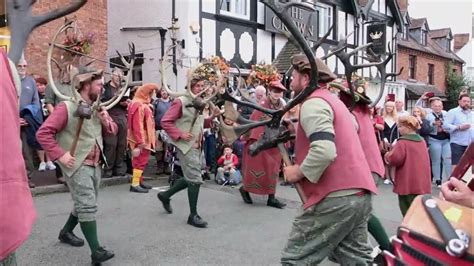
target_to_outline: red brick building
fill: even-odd
[[[90,51],[90,55],[97,58],[105,59],[107,50],[107,0],[96,0],[89,1],[80,9],[76,12],[68,15],[68,17],[76,17],[78,22],[78,27],[84,35],[91,33],[94,34],[94,42]],[[64,17],[48,23],[35,29],[29,37],[28,43],[24,52],[25,57],[29,65],[28,72],[37,74],[46,77],[46,61],[48,48],[54,34],[57,30],[64,22]],[[49,0],[47,1],[37,1],[33,7],[33,15],[42,14],[69,4],[71,0]],[[96,61],[95,66],[105,68],[105,64]],[[0,0],[0,5],[5,6],[5,0]],[[57,39],[64,40],[63,36]]]
[[[464,61],[456,55],[452,49],[453,35],[450,28],[436,29],[430,29],[426,18],[422,18],[418,19],[409,17],[408,12],[404,11],[403,15],[405,23],[402,32],[397,41],[397,69],[405,68],[403,72],[396,80],[405,86],[406,90],[406,101],[407,109],[410,110],[414,106],[415,102],[423,93],[428,91],[435,92],[435,96],[444,97],[446,90],[446,78],[449,64],[451,67],[451,71],[461,74]]]

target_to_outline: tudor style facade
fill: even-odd
[[[114,57],[115,50],[126,53],[126,43],[132,41],[136,44],[138,53],[142,56],[143,60],[137,68],[136,83],[154,81],[160,81],[159,66],[163,46],[167,48],[171,43],[170,27],[172,18],[177,18],[180,29],[176,31],[174,38],[185,46],[182,51],[186,56],[184,61],[177,61],[176,75],[170,67],[167,76],[169,85],[174,88],[183,89],[186,83],[187,66],[195,64],[198,60],[214,55],[221,56],[231,62],[233,66],[238,66],[244,75],[249,72],[251,65],[263,62],[277,64],[283,74],[286,70],[283,61],[288,61],[290,54],[285,55],[285,45],[288,39],[278,31],[285,29],[274,15],[261,1],[249,0],[174,0],[165,2],[148,0],[141,0],[133,4],[122,1],[118,2],[109,0],[108,17],[109,43],[108,56]],[[401,15],[395,0],[375,0],[371,7],[365,7],[367,0],[322,0],[315,3],[316,12],[310,13],[297,7],[290,10],[295,23],[302,29],[309,40],[316,40],[318,35],[322,36],[333,25],[333,30],[328,39],[316,52],[318,58],[326,54],[332,45],[336,45],[338,40],[350,33],[355,32],[349,38],[349,51],[357,46],[366,43],[367,28],[370,24],[383,23],[387,26],[383,37],[387,45],[390,41],[392,52],[396,46],[393,40],[398,32],[397,26],[401,24]],[[360,74],[375,81],[369,95],[376,95],[378,72],[373,68],[361,70]],[[328,66],[339,74],[343,74],[343,65],[334,56],[327,60]],[[396,57],[387,67],[387,72],[394,72],[396,68]],[[160,35],[160,28],[162,33],[168,29],[162,46]],[[387,83],[393,90],[398,90],[397,85]],[[365,61],[358,59],[353,59],[360,63]],[[403,95],[403,91],[397,92]],[[131,14],[126,16],[122,13]]]

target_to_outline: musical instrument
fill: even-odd
[[[474,232],[474,209],[453,203],[442,199],[434,198],[430,195],[420,195],[413,201],[398,230],[396,238],[391,241],[394,248],[393,254],[387,251],[383,253],[387,265],[453,265],[460,266],[474,265],[474,245],[470,239]],[[466,182],[467,181],[462,179],[467,170],[474,164],[474,145],[471,143],[461,158],[459,163],[453,171],[451,176]],[[474,181],[472,179],[466,183],[469,188],[474,191]]]

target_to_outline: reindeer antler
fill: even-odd
[[[71,13],[81,8],[88,0],[75,0],[68,6],[53,10],[45,14],[34,16],[32,14],[32,5],[37,1],[33,0],[7,0],[8,16],[12,33],[11,44],[11,48],[9,54],[9,58],[16,64],[19,60],[24,49],[29,35],[33,30],[34,28],[53,20]]]
[[[273,110],[265,108],[257,104],[251,102],[238,100],[226,91],[222,94],[222,99],[263,112],[271,117],[271,119],[266,121],[252,122],[239,126],[233,128],[235,135],[240,135],[245,133],[251,129],[261,126],[266,126],[272,128],[279,128],[283,115],[295,106],[300,103],[314,91],[318,86],[318,70],[312,49],[316,50],[324,41],[329,34],[329,32],[325,34],[321,40],[319,40],[313,48],[309,47],[309,46],[304,38],[292,21],[288,13],[288,9],[295,6],[315,11],[313,7],[305,3],[296,3],[292,2],[283,4],[275,0],[265,0],[261,1],[270,8],[278,17],[292,35],[288,37],[291,42],[296,43],[298,48],[303,51],[309,61],[311,68],[311,78],[308,86],[282,109],[280,110]],[[224,130],[231,130],[222,123],[221,123]]]
[[[72,28],[72,24],[73,22],[71,19],[70,21],[66,21],[57,31],[53,36],[52,42],[48,50],[47,57],[47,70],[48,80],[51,87],[53,91],[59,99],[71,101],[78,101],[78,96],[77,91],[73,88],[73,84],[71,84],[71,94],[74,96],[68,96],[61,93],[56,86],[53,76],[51,63],[53,60],[52,56],[54,47],[56,46],[56,40],[60,34],[64,32],[68,29]]]
[[[119,102],[125,94],[128,88],[129,81],[131,80],[132,76],[132,74],[136,56],[134,43],[130,43],[128,44],[129,48],[130,57],[130,62],[128,62],[124,56],[122,56],[117,50],[116,52],[121,59],[122,63],[128,70],[127,75],[125,78],[125,82],[117,94],[109,100],[100,104],[99,106],[104,108],[105,110],[109,110]]]

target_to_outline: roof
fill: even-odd
[[[293,55],[301,53],[299,49],[290,41],[287,41],[275,59],[272,64],[276,67],[279,72],[285,72],[290,68],[291,64],[291,58]]]
[[[437,97],[444,98],[446,97],[445,93],[442,92],[433,85],[428,85],[426,84],[409,82],[409,81],[408,81],[401,80],[397,81],[405,85],[406,89],[413,94],[418,97],[422,95],[426,92],[434,92],[435,96]]]
[[[431,30],[429,32],[429,36],[432,38],[436,39],[437,38],[446,38],[449,34],[451,31],[451,29],[449,28],[445,28],[441,29]]]
[[[417,29],[422,27],[424,23],[428,23],[427,22],[426,18],[410,18],[411,24],[410,23],[409,29]]]
[[[430,38],[427,38],[427,45],[425,46],[421,44],[410,35],[409,36],[408,40],[401,38],[398,41],[398,46],[404,47],[410,49],[411,49],[441,57],[451,60],[453,60],[457,61],[462,64],[465,62],[459,57],[455,54],[451,52],[448,52],[437,43],[437,42]]]

